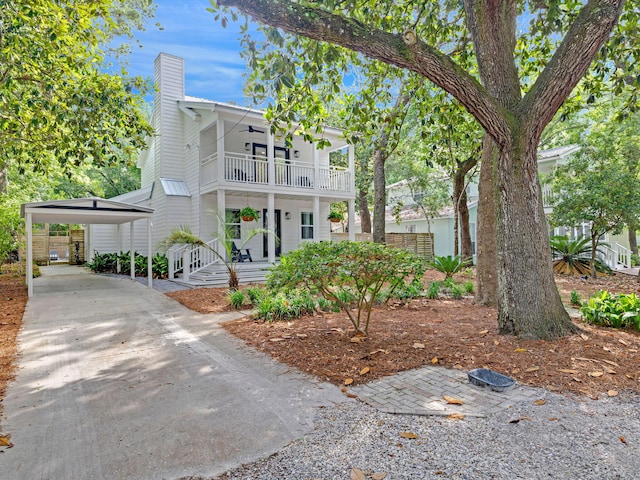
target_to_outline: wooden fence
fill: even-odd
[[[386,233],[385,238],[386,244],[392,246],[408,250],[417,255],[431,259],[434,255],[433,233]],[[330,238],[334,241],[349,240],[349,233],[332,233]],[[355,233],[355,241],[372,241],[372,234],[362,233]]]

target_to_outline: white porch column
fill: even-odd
[[[217,147],[217,181],[224,181],[225,179],[224,175],[225,167],[225,141],[224,143],[225,134],[224,130],[225,126],[224,120],[222,120],[219,116],[216,123]]]
[[[275,142],[275,138],[273,134],[269,132],[267,139],[267,149],[268,171],[268,184],[274,186],[276,178],[275,159],[274,150]]]
[[[92,243],[92,225],[87,223],[86,238],[85,254],[84,256],[83,263],[86,261],[92,262],[94,258]]]
[[[349,240],[353,242],[355,239],[355,200],[347,200],[348,212],[348,226]]]
[[[217,250],[221,255],[223,251],[226,252],[225,245],[226,240],[225,235],[226,231],[226,191],[223,189],[217,189],[217,212],[218,226],[217,230],[218,242]]]
[[[320,199],[318,196],[314,196],[313,201],[313,224],[314,222],[313,229],[313,241],[316,242],[320,241],[320,225],[324,223],[320,219]]]
[[[132,220],[130,223],[130,265],[131,279],[135,281],[135,263],[134,240],[134,223]]]
[[[117,241],[116,260],[117,258],[116,266],[116,270],[118,274],[121,273],[121,264],[120,260],[121,246],[121,235],[120,224],[117,224]]]
[[[355,192],[355,151],[353,145],[348,145],[348,155],[349,171],[350,173],[349,178],[349,192]]]
[[[151,218],[147,218],[147,240],[148,256],[147,254],[148,260],[147,270],[148,276],[148,287],[151,288],[153,287],[152,270],[152,225]]]
[[[32,230],[32,214],[27,211],[25,221],[25,227],[27,236],[26,257],[26,281],[28,288],[28,297],[33,297],[33,273]]]
[[[317,149],[315,142],[313,145],[313,152],[314,174],[314,181],[313,185],[315,190],[320,190],[321,175],[320,171],[319,158],[319,153]],[[316,239],[316,235],[314,233],[314,240]],[[315,213],[314,214],[314,218],[316,218]]]
[[[269,193],[268,196],[267,217],[268,221],[267,228],[272,234],[267,234],[268,258],[268,262],[273,264],[275,261],[275,246],[276,240],[274,235],[275,233],[275,223],[274,219],[275,215],[275,196],[273,193]],[[270,150],[271,152],[274,150]]]

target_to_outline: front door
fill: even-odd
[[[274,212],[274,226],[276,238],[276,246],[275,253],[276,257],[279,257],[281,253],[281,211],[277,208]],[[264,233],[263,236],[263,256],[268,259],[268,238],[269,234]],[[267,229],[269,220],[268,219],[268,210],[263,208],[263,228]]]

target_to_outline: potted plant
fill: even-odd
[[[329,220],[334,223],[339,222],[343,220],[343,217],[341,213],[337,211],[335,211],[331,210],[327,218]]]
[[[243,221],[248,222],[253,221],[258,219],[258,211],[251,207],[247,206],[241,209],[239,214]]]

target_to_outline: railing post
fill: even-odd
[[[191,249],[189,248],[185,248],[182,255],[183,259],[183,280],[185,281],[189,281],[190,272],[191,264],[190,266]]]
[[[175,277],[175,253],[173,249],[169,249],[167,252],[168,256],[168,278],[170,279],[174,279]]]

